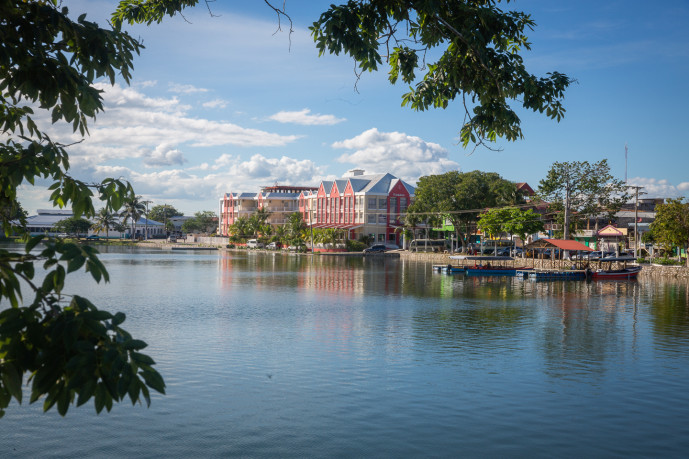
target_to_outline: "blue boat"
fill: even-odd
[[[446,272],[463,272],[468,275],[487,276],[515,276],[518,270],[528,270],[532,268],[523,267],[505,266],[503,262],[515,260],[508,256],[481,256],[459,255],[457,256],[450,256],[449,258],[455,260],[470,261],[474,261],[473,266],[456,266],[448,265]]]

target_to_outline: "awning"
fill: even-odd
[[[530,243],[526,245],[526,248],[551,248],[555,247],[559,248],[563,250],[574,251],[587,251],[591,252],[593,249],[577,241],[572,240],[554,239],[545,238],[543,239],[539,239]]]

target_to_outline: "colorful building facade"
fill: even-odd
[[[316,187],[279,186],[263,188],[260,193],[226,193],[220,200],[219,234],[227,236],[231,225],[241,216],[249,217],[260,208],[264,208],[271,213],[267,222],[275,226],[284,224],[291,213],[300,212],[306,224],[313,228],[332,228],[345,230],[348,239],[357,239],[363,235],[371,236],[375,242],[401,245],[401,235],[398,229],[402,226],[404,215],[414,196],[414,187],[389,173],[365,175],[363,170],[351,170],[346,177],[331,181],[323,181]]]

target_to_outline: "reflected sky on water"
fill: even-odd
[[[566,456],[681,456],[689,446],[689,338],[689,290],[686,283],[640,281],[570,282],[438,274],[428,264],[405,260],[230,252],[173,252],[104,247],[104,258],[112,283],[98,288],[84,276],[68,277],[68,291],[81,292],[105,309],[127,312],[126,330],[145,341],[168,385],[168,395],[154,397],[151,409],[120,403],[110,414],[95,415],[92,404],[72,409],[64,420],[54,411],[41,415],[40,406],[12,405],[1,422],[0,447],[19,456],[111,456],[128,457],[213,456],[283,457],[324,456]]]

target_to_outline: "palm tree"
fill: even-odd
[[[109,228],[114,226],[118,221],[115,215],[109,212],[107,208],[102,208],[98,213],[94,223],[91,228],[98,233],[105,230],[106,234],[106,241],[109,241]]]
[[[135,234],[135,228],[136,224],[141,216],[145,211],[145,205],[141,200],[141,196],[134,196],[124,201],[123,210],[120,215],[124,218],[125,226],[127,221],[127,220],[131,220],[131,237],[133,241]]]

